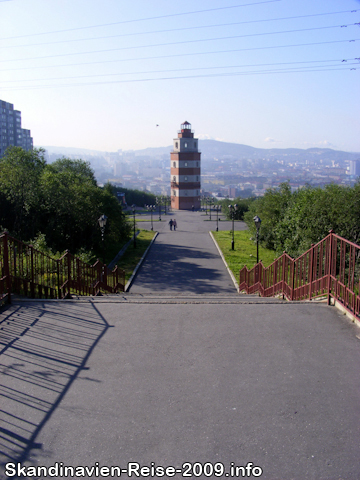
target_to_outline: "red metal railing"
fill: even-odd
[[[331,231],[328,236],[312,247],[297,259],[293,259],[285,253],[278,258],[269,266],[265,268],[261,262],[249,270],[246,266],[240,271],[239,290],[248,293],[254,293],[259,292],[261,296],[269,296],[282,295],[289,300],[309,300],[326,295],[330,305],[331,297],[341,303],[349,312],[358,317],[360,316],[360,298],[359,294],[360,284],[360,246],[353,243],[335,234]]]
[[[83,295],[94,295],[104,292],[114,293],[125,290],[125,272],[117,267],[111,271],[102,263],[98,260],[94,265],[89,265],[67,252],[59,259],[54,259],[40,251],[12,237],[6,232],[0,235],[0,302],[6,302],[11,303],[11,297],[12,293],[34,298],[66,298],[72,294]]]

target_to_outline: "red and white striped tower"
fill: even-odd
[[[194,134],[191,130],[191,124],[186,121],[181,125],[181,129],[178,133],[178,137],[173,140],[174,144],[174,148],[170,155],[171,157],[171,208],[178,210],[183,210],[200,209],[201,204],[200,197],[200,152],[198,152],[198,139],[194,138]]]

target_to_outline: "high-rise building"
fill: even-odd
[[[200,158],[201,154],[198,150],[198,139],[194,138],[194,134],[191,130],[191,124],[186,121],[181,125],[181,129],[178,133],[178,137],[174,139],[173,150],[170,155],[171,159],[171,208],[178,210],[186,210],[199,209],[201,205],[200,198]]]
[[[0,100],[0,159],[4,154],[6,149],[11,146],[18,146],[27,151],[33,149],[33,140],[29,130],[21,128],[21,111],[15,110],[13,104]]]
[[[360,159],[358,160],[350,160],[350,175],[353,176],[360,176]]]

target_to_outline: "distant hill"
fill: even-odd
[[[269,157],[288,156],[301,158],[319,156],[335,161],[344,160],[360,159],[360,153],[354,152],[347,152],[325,148],[319,148],[299,149],[295,148],[281,149],[265,149],[257,148],[241,144],[224,142],[213,140],[199,140],[199,148],[203,158],[220,158],[226,156],[238,157],[238,159],[245,158],[262,158]],[[44,146],[49,154],[57,154],[60,156],[72,155],[95,156],[103,156],[109,152],[79,148],[64,147]],[[171,145],[164,147],[159,147],[142,149],[133,151],[136,156],[144,156],[157,157],[165,155],[169,155],[173,147]]]
[[[77,155],[82,156],[80,155],[95,156],[103,156],[106,152],[102,151],[87,149],[83,148],[54,146],[53,146],[37,146],[34,148],[44,148],[49,154],[53,154],[61,156],[72,155]]]

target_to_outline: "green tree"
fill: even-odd
[[[2,213],[1,223],[15,235],[23,239],[27,239],[34,235],[38,226],[38,213],[41,205],[39,187],[41,175],[45,168],[46,162],[44,157],[45,151],[42,149],[36,149],[32,151],[26,151],[19,147],[12,147],[6,150],[5,154],[0,160],[0,201]]]
[[[267,248],[274,250],[278,250],[279,248],[276,232],[276,227],[277,225],[283,217],[292,199],[291,187],[287,181],[274,188],[268,189],[263,197],[259,197],[249,205],[249,209],[244,215],[244,219],[254,237],[256,234],[256,229],[253,219],[256,214],[261,218],[261,227],[259,237],[260,242]]]
[[[82,178],[84,182],[90,182],[93,186],[97,186],[97,182],[95,177],[94,172],[91,167],[89,162],[84,161],[80,159],[69,159],[64,157],[57,160],[51,164],[51,170],[55,172],[60,173],[65,172],[74,174],[78,178]]]
[[[359,245],[360,241],[360,178],[354,187],[342,187],[343,191],[342,197],[340,195],[336,206],[333,210],[333,215],[337,217],[338,221],[334,228],[332,227],[336,233]]]
[[[230,219],[229,205],[237,205],[237,210],[234,218],[237,220],[244,220],[244,214],[248,211],[251,204],[255,201],[255,197],[243,198],[239,197],[231,201],[228,199],[221,200],[219,203],[221,204],[223,214],[225,214],[227,219]]]
[[[134,204],[139,207],[144,207],[144,205],[148,205],[152,204],[152,205],[156,203],[156,195],[149,192],[133,189],[129,189],[122,187],[117,187],[109,183],[104,186],[104,190],[111,192],[116,196],[116,192],[125,193],[125,197],[127,205],[132,205]]]
[[[80,249],[91,249],[100,250],[100,232],[97,219],[104,213],[108,218],[107,233],[106,238],[108,242],[118,242],[129,235],[129,227],[122,212],[121,205],[111,193],[98,187],[92,171],[87,163],[80,160],[71,160],[63,158],[46,167],[41,178],[41,189],[43,200],[43,216],[42,223],[48,243],[56,250],[70,249],[73,253]]]
[[[298,256],[327,235],[331,230],[349,240],[357,243],[360,238],[360,184],[358,183],[354,188],[346,186],[331,184],[327,185],[323,188],[307,186],[295,193],[283,217],[276,226],[277,245],[279,250],[285,250],[292,256]]]

